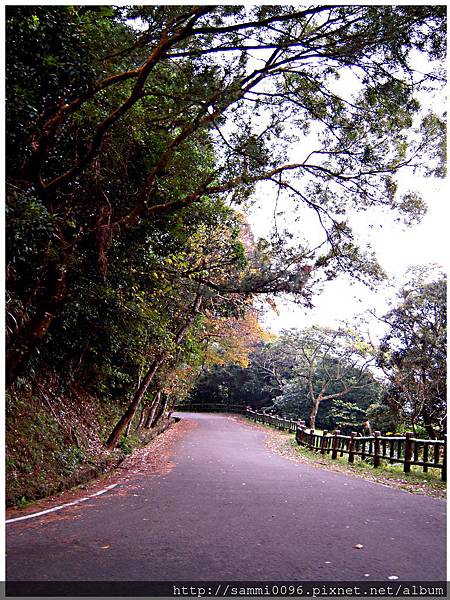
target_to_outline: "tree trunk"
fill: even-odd
[[[169,401],[169,396],[167,395],[165,399],[160,405],[157,411],[155,416],[154,423],[157,423],[164,414],[165,411]]]
[[[159,390],[156,394],[149,411],[148,414],[144,427],[146,429],[150,429],[152,426],[154,419],[155,414],[160,402],[161,395],[161,391]]]
[[[125,433],[124,432],[125,437],[127,437],[129,436],[132,424],[132,420],[130,420],[126,428]]]
[[[135,393],[129,406],[116,425],[110,435],[106,443],[107,449],[112,450],[117,446],[121,435],[133,418],[148,387],[152,381],[158,369],[166,356],[164,354],[154,360],[141,384]]]
[[[139,421],[136,427],[136,431],[138,431],[143,425],[145,418],[147,405],[145,403],[142,407],[141,414],[139,420]]]
[[[428,411],[425,407],[422,411],[422,415],[424,427],[430,438],[431,439],[437,439],[436,431],[435,430],[431,422],[431,419]]]
[[[314,400],[313,399],[311,406],[310,414],[309,417],[309,421],[310,429],[315,429],[315,422],[318,410],[320,403],[320,399],[318,398]]]
[[[152,381],[158,369],[166,357],[166,352],[162,352],[152,363],[146,375],[138,389],[134,395],[127,409],[118,422],[111,433],[106,443],[106,448],[110,450],[114,449],[117,445],[122,434],[134,416],[148,387]],[[193,324],[202,304],[203,296],[203,287],[200,287],[197,292],[190,317],[180,328],[175,336],[174,341],[175,346],[178,346],[184,338],[191,325]]]
[[[15,343],[11,345],[6,355],[6,386],[11,385],[23,371],[27,364],[32,354],[44,338],[59,309],[61,304],[67,295],[67,268],[64,260],[63,264],[53,268],[48,278],[45,292],[42,294],[37,306],[36,314],[17,336]]]

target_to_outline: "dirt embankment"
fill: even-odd
[[[26,507],[29,502],[48,497],[82,484],[107,473],[118,466],[137,448],[146,444],[163,431],[174,421],[166,419],[150,430],[134,432],[127,438],[123,439],[116,450],[109,452],[105,449],[103,442],[120,415],[111,410],[111,405],[87,394],[56,394],[49,385],[30,388],[24,387],[8,392],[6,423],[6,506]]]
[[[153,439],[146,443],[124,459],[115,467],[82,484],[62,492],[35,501],[21,508],[14,506],[7,509],[6,519],[11,519],[66,504],[91,496],[104,489],[115,484],[128,483],[125,487],[120,485],[108,494],[130,494],[133,490],[133,480],[145,473],[151,476],[163,475],[171,471],[175,464],[171,460],[174,453],[175,444],[192,429],[196,427],[196,422],[187,420],[178,421],[171,419],[165,421],[165,428],[162,423],[153,433]],[[52,519],[64,518],[71,515],[70,509],[62,515],[58,512],[50,514]],[[24,522],[29,524],[29,520]]]

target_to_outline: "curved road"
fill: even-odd
[[[400,491],[361,479],[292,462],[270,452],[265,445],[263,431],[225,415],[182,413],[182,418],[194,421],[188,432],[174,443],[171,460],[176,466],[158,475],[141,470],[133,479],[88,502],[40,517],[7,525],[7,580],[50,581],[183,581],[387,581],[394,576],[401,581],[445,581],[445,501]],[[355,544],[363,544],[363,549],[354,549]]]

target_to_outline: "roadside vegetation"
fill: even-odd
[[[275,430],[267,425],[251,423],[252,427],[264,428],[266,435],[266,443],[271,450],[287,459],[304,463],[320,468],[364,478],[380,484],[404,490],[411,493],[433,496],[439,498],[446,498],[447,484],[441,480],[440,469],[431,469],[425,474],[421,468],[413,465],[410,473],[405,474],[402,469],[402,465],[392,465],[382,460],[379,468],[374,469],[369,459],[363,460],[356,455],[354,464],[349,464],[347,458],[338,456],[334,461],[329,455],[323,455],[297,444],[293,435],[282,431]]]

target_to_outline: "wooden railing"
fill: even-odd
[[[396,436],[382,436],[379,431],[374,432],[373,436],[360,437],[355,431],[348,435],[341,435],[339,429],[331,433],[324,431],[320,434],[311,429],[307,428],[304,421],[287,420],[286,418],[246,409],[246,416],[253,421],[273,426],[278,429],[294,433],[298,444],[319,452],[323,454],[329,454],[333,460],[347,455],[349,463],[354,463],[355,456],[359,456],[363,460],[371,459],[374,468],[379,467],[382,459],[390,464],[403,464],[403,472],[409,473],[412,465],[419,466],[426,472],[431,468],[441,469],[441,479],[446,482],[446,436],[441,440],[435,440],[414,438],[412,432],[407,432],[404,437]]]

